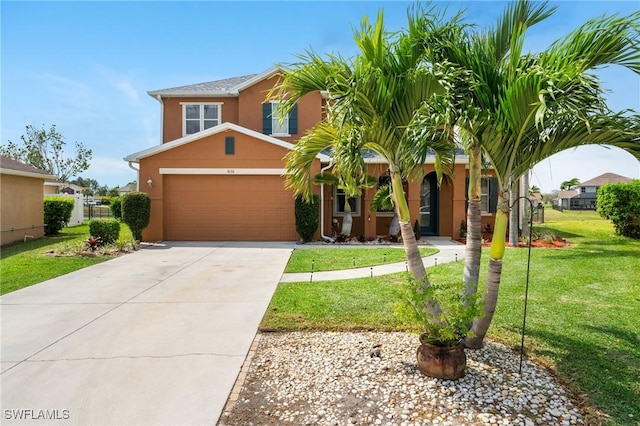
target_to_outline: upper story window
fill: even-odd
[[[297,111],[297,105],[294,105],[287,116],[281,119],[276,112],[279,102],[277,101],[271,101],[263,104],[263,133],[274,136],[288,136],[297,134],[297,122],[298,118]]]
[[[221,103],[183,103],[183,135],[187,135],[196,133],[218,125],[221,123]]]

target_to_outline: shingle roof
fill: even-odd
[[[231,89],[257,76],[257,73],[248,75],[212,81],[177,87],[152,91],[148,91],[149,95],[174,96],[180,96],[225,95],[229,93]]]
[[[40,174],[44,177],[49,177],[50,175],[48,173],[30,165],[21,162],[4,156],[0,156],[0,169],[6,170],[10,170],[30,174]]]
[[[585,182],[580,183],[579,186],[601,186],[610,183],[627,183],[632,181],[633,179],[612,173],[606,173]]]
[[[577,191],[573,190],[568,190],[570,191],[562,191],[558,192],[557,198],[560,199],[569,199],[574,197],[578,195]]]

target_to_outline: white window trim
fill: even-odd
[[[199,131],[204,131],[204,105],[218,105],[218,125],[222,124],[222,106],[225,102],[179,102],[182,107],[182,133],[183,137],[190,135],[186,133],[186,106],[191,105],[200,105],[200,124],[201,130]]]
[[[333,215],[337,217],[342,217],[346,214],[343,212],[338,212],[338,187],[333,185]],[[362,196],[355,197],[351,197],[356,199],[356,206],[355,210],[351,212],[352,217],[360,217],[362,208]]]
[[[272,100],[270,101],[271,107],[272,132],[269,136],[280,137],[290,137],[289,117],[286,118],[286,122],[287,130],[289,130],[285,133],[276,133],[272,131],[275,127],[274,122],[278,122],[277,121],[276,117],[274,117],[274,113],[276,108],[279,103],[280,105],[280,101],[276,101]]]
[[[486,194],[483,194],[482,191],[482,183],[481,184],[481,201],[480,205],[481,209],[481,215],[484,216],[490,216],[489,209],[491,197],[490,190],[491,185],[490,184],[489,177],[481,177],[481,182],[485,182],[486,182],[486,190],[487,190]],[[482,195],[486,195],[487,198],[487,210],[483,210],[482,207]]]

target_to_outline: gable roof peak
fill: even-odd
[[[587,186],[601,186],[610,183],[627,183],[633,180],[630,178],[613,173],[605,173],[594,178],[584,182],[580,183],[578,186],[582,187]]]

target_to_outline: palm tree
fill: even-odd
[[[455,126],[459,139],[469,157],[469,172],[467,220],[467,232],[463,278],[466,296],[476,294],[479,280],[482,245],[481,212],[481,185],[482,169],[486,154],[485,145],[501,140],[501,135],[494,130],[492,113],[500,108],[496,94],[502,89],[504,64],[508,61],[512,40],[522,38],[527,28],[547,18],[554,11],[542,5],[535,6],[532,2],[522,1],[509,5],[504,15],[500,18],[494,31],[480,34],[468,31],[470,27],[458,25],[455,31],[446,32],[434,30],[431,17],[427,14],[418,15],[412,25],[417,28],[418,40],[428,60],[433,63],[450,62],[461,68],[460,76],[455,86],[448,89],[453,90],[452,101],[441,106],[449,109],[453,103],[454,113],[449,115],[442,114],[438,117],[449,126]],[[457,23],[462,15],[458,14],[452,19]],[[433,114],[434,106],[427,114]]]
[[[269,95],[282,99],[283,114],[308,92],[327,91],[326,118],[302,137],[286,157],[288,174],[285,182],[295,193],[310,196],[310,169],[317,154],[330,148],[332,155],[333,174],[338,177],[347,197],[359,195],[366,170],[363,151],[373,151],[388,163],[393,204],[400,223],[400,228],[409,268],[413,278],[429,285],[412,227],[408,204],[403,188],[403,180],[422,178],[424,162],[429,152],[435,156],[435,167],[439,180],[452,169],[454,158],[452,139],[447,128],[432,130],[440,124],[432,121],[427,130],[424,117],[418,120],[416,112],[428,101],[436,102],[437,97],[447,93],[445,88],[453,85],[458,74],[447,69],[445,64],[434,66],[423,61],[422,51],[414,42],[412,31],[392,37],[383,30],[383,14],[379,12],[377,21],[373,27],[365,17],[354,35],[360,53],[352,60],[330,55],[323,59],[311,51],[301,57],[301,62],[291,65]],[[427,306],[436,319],[439,310],[438,306]]]
[[[580,180],[577,178],[572,178],[572,179],[565,181],[562,182],[560,188],[562,190],[569,190],[580,184]]]
[[[627,111],[616,113],[608,110],[598,78],[588,72],[595,68],[611,64],[623,66],[640,74],[640,53],[638,47],[638,29],[640,25],[640,12],[624,17],[601,17],[588,22],[538,55],[522,54],[524,32],[512,34],[509,54],[500,65],[501,81],[495,93],[497,109],[490,111],[492,131],[496,136],[482,146],[492,162],[499,184],[498,211],[496,216],[485,292],[483,296],[485,315],[476,320],[472,328],[473,336],[466,340],[469,347],[480,347],[492,319],[497,302],[505,245],[505,235],[511,206],[508,200],[509,180],[518,177],[539,162],[560,151],[588,144],[605,144],[620,147],[640,159],[640,115]],[[506,15],[510,15],[516,8],[507,7]],[[491,36],[484,39],[490,49]]]
[[[469,155],[469,185],[468,232],[464,273],[465,293],[476,293],[480,263],[480,210],[479,205],[481,157],[486,154],[499,180],[499,204],[496,216],[487,284],[483,298],[485,315],[475,321],[472,330],[475,337],[465,339],[469,347],[480,347],[492,318],[497,302],[510,206],[509,191],[512,182],[540,161],[559,151],[585,144],[607,144],[622,147],[637,156],[638,115],[614,114],[606,108],[599,81],[588,71],[607,64],[618,64],[638,72],[639,62],[637,29],[640,12],[623,18],[604,17],[589,22],[539,55],[522,54],[526,29],[548,17],[555,11],[546,4],[523,0],[509,4],[494,29],[480,33],[465,32],[433,35],[425,18],[426,28],[421,45],[431,62],[448,61],[461,68],[460,74],[466,77],[458,80],[454,93],[467,92],[467,98],[461,100],[453,95],[455,112],[449,115],[447,125],[455,125]],[[433,108],[423,113],[433,115]]]

